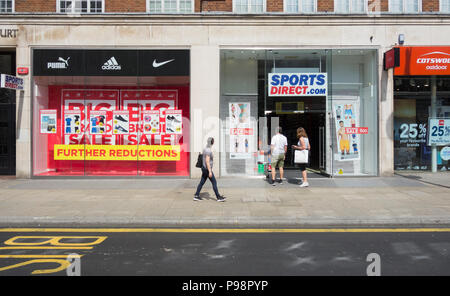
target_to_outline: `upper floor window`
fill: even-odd
[[[234,0],[233,3],[233,11],[237,13],[262,13],[266,11],[266,0]]]
[[[14,1],[12,0],[0,0],[0,13],[12,13],[14,10]]]
[[[440,0],[440,12],[449,13],[450,13],[450,0]]]
[[[192,13],[194,10],[193,0],[147,0],[147,11],[151,13]]]
[[[285,12],[292,13],[313,13],[317,11],[317,0],[284,0],[284,2]]]
[[[100,13],[104,12],[104,0],[58,0],[57,5],[58,12],[63,13]]]
[[[389,12],[394,13],[417,13],[421,11],[421,1],[419,0],[389,0]]]
[[[335,0],[334,5],[334,11],[337,13],[362,13],[366,12],[366,1],[364,0]]]

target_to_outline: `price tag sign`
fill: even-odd
[[[444,146],[450,144],[450,118],[429,118],[429,122],[428,127],[429,127],[428,136],[428,145]]]

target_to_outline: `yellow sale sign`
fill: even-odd
[[[128,161],[132,160],[149,161],[180,161],[180,145],[153,145],[145,146],[123,145],[58,145],[54,145],[54,160],[97,160]]]

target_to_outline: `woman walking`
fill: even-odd
[[[203,164],[201,169],[202,171],[202,176],[199,184],[198,185],[197,190],[194,196],[194,201],[201,201],[200,192],[204,184],[208,178],[211,182],[218,202],[222,202],[225,201],[225,197],[219,194],[217,186],[217,182],[214,175],[212,171],[213,163],[213,156],[211,147],[214,143],[214,138],[210,137],[207,141],[207,145],[203,151]]]
[[[300,127],[297,130],[297,136],[299,140],[297,145],[292,145],[292,148],[296,150],[308,150],[308,164],[309,162],[309,153],[311,148],[310,145],[308,137],[304,128]],[[307,173],[306,169],[307,163],[302,163],[298,165],[300,165],[300,169],[302,173],[302,177],[303,179],[301,185],[300,183],[300,187],[308,187],[309,185],[307,178]]]

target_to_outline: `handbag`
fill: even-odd
[[[199,153],[196,165],[197,168],[202,168],[203,164],[203,157],[201,153]]]
[[[308,150],[304,149],[306,150],[295,150],[294,161],[294,163],[298,163],[303,164],[308,163],[308,158],[309,154]]]

